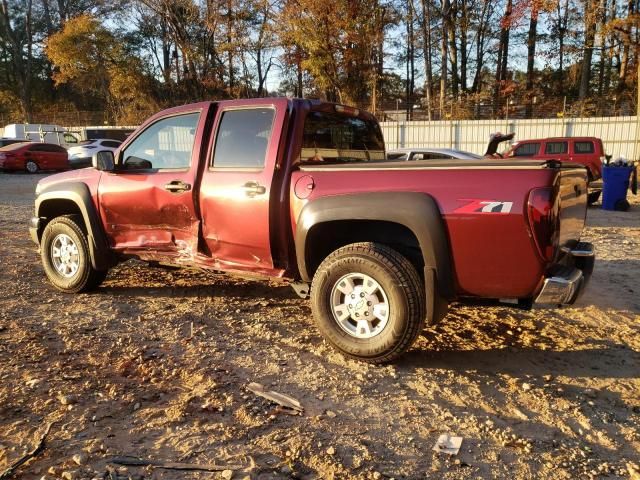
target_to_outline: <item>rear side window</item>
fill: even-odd
[[[593,142],[589,141],[576,141],[574,144],[574,150],[576,154],[592,154],[596,151],[595,150]]]
[[[275,112],[273,108],[253,108],[251,109],[229,110],[223,112],[215,141],[213,160],[213,167],[234,168],[260,168],[264,166],[269,141],[271,134]]]
[[[121,142],[113,141],[104,141],[103,140],[102,145],[109,148],[117,148],[120,146]]]
[[[305,119],[301,157],[301,163],[321,163],[330,164],[369,161],[380,161],[385,159],[384,142],[381,130],[376,120],[368,120],[338,113],[311,111]]]
[[[50,144],[46,144],[41,146],[41,151],[49,152],[62,153],[66,153],[66,151],[63,147],[56,145]]]
[[[199,119],[200,113],[190,113],[164,118],[159,120],[147,128],[129,144],[122,154],[126,170],[135,169],[184,169],[190,166],[195,134]]]
[[[545,154],[549,154],[553,155],[558,154],[566,154],[568,151],[568,145],[566,141],[560,141],[558,142],[547,142],[545,146]]]
[[[530,156],[537,155],[539,151],[540,147],[540,143],[525,143],[516,147],[514,151],[514,156],[518,157],[521,156]]]
[[[51,152],[62,153],[67,151],[62,147],[56,145],[50,144],[33,144],[29,150],[33,151],[46,152]]]
[[[449,155],[444,154],[435,152],[418,152],[413,154],[410,160],[437,160],[452,159],[453,157]]]

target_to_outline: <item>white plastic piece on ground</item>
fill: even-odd
[[[463,437],[453,436],[446,434],[441,434],[433,448],[434,451],[451,455],[457,455],[461,447]]]

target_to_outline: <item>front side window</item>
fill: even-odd
[[[589,141],[576,141],[574,144],[574,150],[576,154],[593,154],[595,151],[593,142]]]
[[[196,131],[200,113],[190,113],[161,119],[147,128],[127,146],[122,155],[122,161],[125,169],[186,169],[190,166]]]
[[[369,120],[337,113],[323,112],[310,112],[305,120],[300,163],[321,163],[330,164],[370,161],[380,161],[385,159],[384,140],[378,123],[374,120]]]
[[[269,141],[272,129],[275,110],[271,108],[253,108],[249,109],[227,110],[222,113],[214,148],[213,167],[234,168],[260,168],[264,166]]]
[[[523,156],[530,156],[537,155],[540,147],[540,143],[525,143],[520,145],[516,148],[514,152],[514,156],[518,157]]]
[[[545,154],[555,155],[558,154],[564,154],[568,152],[568,145],[566,141],[562,141],[558,142],[547,142],[545,146]]]

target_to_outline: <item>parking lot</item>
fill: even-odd
[[[19,478],[182,478],[229,478],[230,472],[182,471],[141,466],[117,467],[112,461],[116,456],[196,465],[215,464],[233,472],[233,478],[556,478],[629,478],[640,460],[640,201],[631,195],[632,209],[626,213],[590,208],[585,238],[596,246],[598,259],[593,277],[584,297],[570,309],[524,311],[500,306],[455,304],[442,324],[425,332],[412,351],[396,364],[376,367],[344,359],[321,340],[315,329],[309,307],[287,286],[226,278],[198,271],[157,269],[133,260],[112,270],[103,286],[93,293],[70,296],[59,293],[48,284],[26,226],[32,211],[34,183],[44,175],[0,174],[0,441],[0,472],[32,447],[47,424],[53,422],[44,450],[20,470]],[[305,409],[303,415],[286,415],[245,388],[252,381],[298,399]],[[431,450],[442,432],[464,437],[460,452],[452,457]]]

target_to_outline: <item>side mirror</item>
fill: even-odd
[[[103,150],[105,151],[98,151],[92,155],[92,167],[100,171],[105,171],[109,172],[114,170],[115,166],[114,155],[112,151]]]

